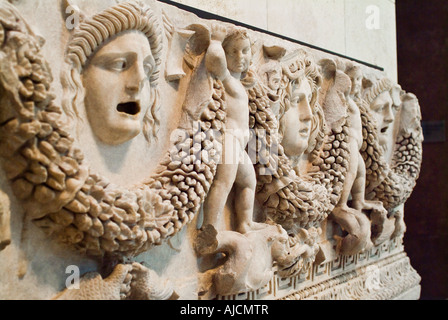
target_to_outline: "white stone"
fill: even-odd
[[[418,298],[420,277],[412,268],[401,243],[405,229],[403,206],[416,184],[422,159],[422,133],[418,100],[388,77],[388,73],[364,66],[320,50],[216,20],[209,21],[161,2],[70,1],[39,2],[23,0],[14,3],[0,2],[0,38],[1,98],[0,127],[0,299],[234,299],[244,297],[251,299],[371,299]],[[214,11],[223,10],[230,17],[270,30],[346,54],[355,41],[351,30],[362,20],[358,8],[336,1],[306,2],[287,11],[287,2],[233,2],[211,7],[207,2],[182,2]],[[63,22],[77,14],[80,20],[72,34]],[[336,17],[321,25],[319,15]],[[364,59],[377,62],[376,51]],[[382,3],[381,10],[389,10],[393,3]],[[379,41],[387,43],[395,41],[382,35]],[[280,17],[292,24],[275,24]],[[76,11],[64,12],[68,5]]]

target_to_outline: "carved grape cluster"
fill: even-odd
[[[338,203],[340,195],[342,191],[346,173],[348,169],[350,153],[348,144],[349,142],[349,126],[346,119],[343,124],[337,128],[331,129],[331,132],[327,135],[318,158],[314,161],[314,165],[318,166],[324,175],[322,181],[326,188],[326,189],[331,191],[330,194],[331,208],[327,209],[330,213],[337,203]]]
[[[387,176],[374,188],[371,196],[383,202],[384,207],[389,211],[404,203],[410,196],[419,176],[422,158],[422,140],[418,132],[401,135],[397,138],[391,166],[387,172]]]
[[[73,146],[73,140],[63,126],[61,118],[61,109],[53,104],[54,96],[49,92],[51,80],[50,71],[46,63],[38,53],[39,45],[32,36],[10,29],[7,34],[7,42],[2,51],[4,69],[2,85],[5,94],[9,96],[13,108],[7,109],[7,105],[1,106],[4,111],[1,128],[1,155],[4,159],[3,163],[7,178],[11,180],[14,193],[20,200],[24,200],[26,209],[33,218],[39,218],[52,211],[60,209],[63,204],[79,190],[88,174],[82,164],[83,156],[79,149]]]
[[[372,120],[372,116],[368,110],[369,107],[363,99],[356,102],[360,110],[361,115],[362,127],[363,143],[360,151],[365,163],[366,171],[366,189],[369,189],[373,185],[384,179],[385,171],[387,166],[383,158],[383,152],[378,143],[378,139],[376,127]]]

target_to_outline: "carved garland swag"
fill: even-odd
[[[134,256],[147,250],[177,233],[196,216],[213,181],[220,145],[219,140],[208,140],[191,130],[175,144],[183,150],[190,149],[190,154],[177,158],[168,153],[160,164],[161,170],[134,188],[125,188],[111,184],[103,177],[91,171],[64,122],[62,109],[54,104],[55,97],[51,92],[52,75],[48,65],[41,53],[41,43],[12,6],[2,3],[0,9],[0,91],[1,95],[0,148],[4,171],[17,198],[22,201],[28,219],[32,220],[48,234],[84,253],[95,256],[110,254],[121,256]],[[348,124],[347,119],[337,128],[321,128],[321,140],[312,152],[313,164],[320,168],[320,172],[302,177],[296,175],[276,138],[277,122],[271,109],[268,94],[260,83],[249,90],[250,126],[257,132],[266,133],[256,137],[268,149],[277,144],[279,153],[260,160],[260,152],[255,165],[257,174],[259,195],[266,208],[269,219],[274,223],[282,225],[289,234],[292,253],[297,255],[296,265],[284,269],[284,275],[289,276],[308,270],[314,261],[318,251],[318,236],[321,224],[329,215],[338,201],[345,176],[348,158]],[[366,107],[361,107],[364,143],[361,151],[367,167],[367,179],[371,185],[375,183],[373,198],[381,200],[390,211],[407,200],[417,179],[421,160],[421,137],[399,136],[392,168],[383,160],[375,134],[376,130]],[[75,68],[80,68],[85,63],[84,56],[105,39],[123,30],[138,29],[148,36],[158,67],[161,62],[162,33],[151,9],[132,3],[125,3],[116,6],[92,18],[90,22],[98,27],[99,33],[90,35],[90,44],[79,38],[69,49],[69,59]],[[197,108],[205,111],[199,121],[202,130],[214,129],[222,132],[225,125],[225,92],[220,81],[214,81],[210,100]],[[300,252],[306,244],[313,253],[302,260]],[[198,164],[195,150],[205,150],[207,154]],[[154,72],[151,80],[153,87],[157,85],[158,72]],[[265,189],[274,190],[266,197]],[[80,32],[89,32],[81,25]],[[264,175],[268,169],[273,175]],[[279,164],[273,171],[273,163]]]

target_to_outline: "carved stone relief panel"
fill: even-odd
[[[25,279],[13,296],[46,299],[209,299],[242,295],[262,299],[261,291],[268,290],[267,298],[299,297],[314,284],[311,279],[333,279],[367,266],[361,261],[386,245],[385,257],[373,254],[370,264],[404,251],[399,244],[405,230],[403,206],[418,179],[422,152],[421,116],[417,98],[387,78],[386,74],[359,63],[222,21],[201,19],[191,13],[154,1],[93,2],[55,1],[47,6],[62,9],[61,18],[70,12],[79,20],[72,28],[63,23],[55,28],[64,40],[64,54],[49,54],[44,48],[55,44],[34,32],[25,5],[34,5],[27,0],[16,5],[0,1],[0,112],[0,153],[2,165],[0,199],[0,255],[14,259],[18,279]],[[39,255],[56,256],[53,277],[43,289],[38,280],[49,276]],[[70,265],[82,270],[79,281],[69,286],[65,272]],[[385,270],[398,270],[393,259],[380,265]],[[402,282],[383,280],[377,290]],[[60,75],[52,72],[52,63],[62,66]],[[319,295],[331,297],[331,285]],[[1,278],[12,287],[19,280]],[[375,292],[368,293],[348,299],[375,296]],[[351,277],[362,285],[367,277]],[[418,274],[408,287],[418,286]],[[341,270],[340,274],[332,273],[321,270]],[[410,274],[414,269],[403,261]],[[22,293],[28,285],[32,293]],[[45,253],[34,250],[45,246]],[[278,289],[275,283],[288,284]],[[344,266],[334,267],[339,260]]]

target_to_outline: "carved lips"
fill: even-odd
[[[390,126],[386,126],[384,127],[379,131],[382,131],[380,132],[384,134],[388,131],[389,127]]]
[[[118,104],[116,109],[117,109],[118,112],[123,113],[130,116],[138,116],[138,115],[141,111],[140,101],[128,101],[130,102],[126,102]]]
[[[310,128],[309,124],[302,123],[302,127],[299,131],[299,135],[304,138],[308,139],[310,132]]]

